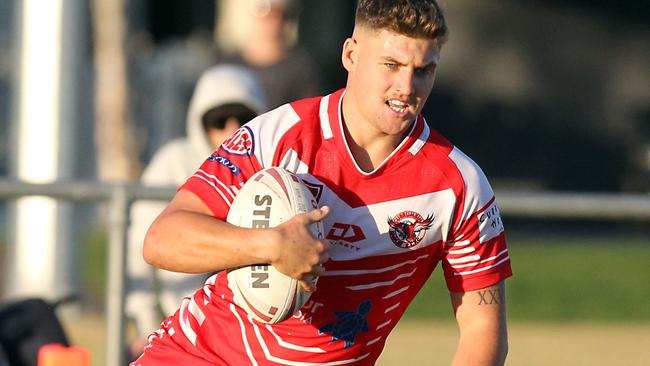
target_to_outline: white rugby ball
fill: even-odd
[[[297,214],[308,212],[318,207],[311,192],[298,176],[284,169],[277,167],[272,167],[257,172],[246,182],[233,201],[227,217],[227,222],[241,227],[256,228],[274,227],[288,220]],[[227,274],[228,285],[234,296],[234,302],[248,313],[252,318],[264,323],[278,323],[288,318],[302,307],[308,300],[311,293],[304,291],[296,279],[289,277],[278,271],[271,264],[258,264],[229,270]],[[317,238],[323,239],[323,225],[319,222],[310,226],[311,233]],[[311,280],[315,284],[317,277]]]

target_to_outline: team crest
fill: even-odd
[[[234,134],[225,141],[223,143],[221,147],[226,151],[231,154],[236,155],[246,155],[250,156],[254,150],[254,142],[253,135],[249,128],[244,126],[237,130]]]
[[[425,220],[419,213],[412,211],[404,211],[392,218],[388,217],[389,233],[391,239],[395,245],[401,248],[409,248],[418,244],[424,237],[427,230],[432,226],[433,220],[433,214],[429,215]]]

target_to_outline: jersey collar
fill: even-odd
[[[340,153],[344,156],[344,160],[353,166],[360,174],[368,176],[375,174],[391,165],[393,161],[398,160],[398,157],[407,152],[414,157],[421,149],[424,145],[430,134],[430,129],[422,115],[418,115],[408,134],[400,144],[376,169],[371,172],[366,172],[360,169],[353,157],[343,133],[342,102],[345,93],[345,89],[341,89],[322,98],[320,104],[319,111],[322,134],[325,140],[332,140],[337,146]]]

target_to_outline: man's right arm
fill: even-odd
[[[238,227],[213,217],[211,211],[201,199],[190,191],[181,189],[165,209],[152,224],[145,237],[143,255],[148,263],[160,268],[172,271],[190,273],[204,273],[258,263],[270,263],[281,272],[294,278],[303,279],[306,274],[320,275],[322,270],[321,264],[328,259],[328,245],[327,241],[314,239],[307,226],[312,223],[324,219],[330,210],[326,207],[299,215],[276,227],[265,229],[254,229]]]

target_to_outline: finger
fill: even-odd
[[[311,273],[309,274],[304,275],[303,280],[310,284],[312,286],[316,286],[318,277],[317,275]]]
[[[319,265],[314,267],[310,275],[312,277],[318,277],[322,276],[325,272],[325,268],[321,265]]]
[[[327,262],[330,258],[329,254],[328,252],[324,252],[320,254],[319,258],[319,262],[321,265]]]
[[[316,287],[313,285],[308,281],[303,280],[299,280],[299,283],[303,290],[307,292],[312,292],[316,290]]]
[[[324,206],[320,208],[313,210],[308,213],[308,218],[310,222],[311,223],[315,222],[320,221],[327,217],[330,211],[330,210],[329,206]]]
[[[330,250],[331,244],[329,240],[325,239],[319,241],[323,244],[323,252],[328,252]]]

